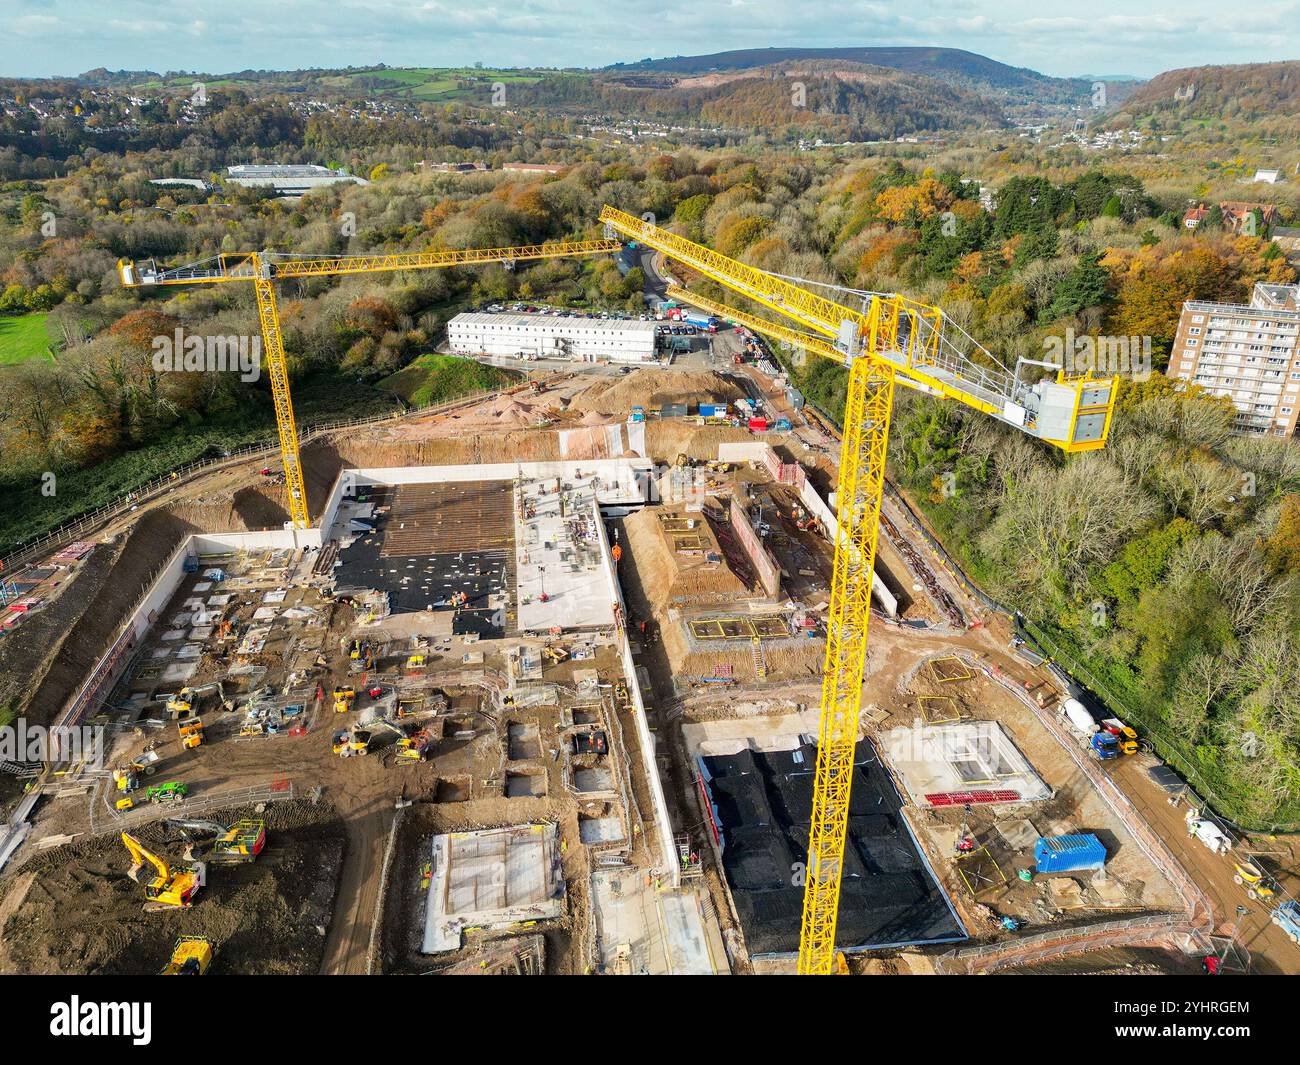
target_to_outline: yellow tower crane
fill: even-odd
[[[299,440],[292,405],[287,364],[274,286],[276,280],[499,263],[511,268],[520,261],[616,252],[620,246],[618,240],[595,240],[488,249],[470,249],[391,254],[328,256],[309,256],[264,252],[223,254],[187,266],[161,270],[153,260],[136,263],[121,259],[118,265],[123,285],[128,288],[237,282],[253,283],[264,349],[263,356],[270,381],[292,526],[305,530],[310,521],[299,451]]]
[[[670,293],[706,310],[845,366],[849,372],[838,477],[834,564],[798,965],[800,974],[832,974],[835,970],[835,938],[853,763],[858,733],[872,579],[895,383],[963,403],[1068,453],[1103,448],[1116,401],[1113,381],[1051,367],[1055,374],[1030,382],[1024,368],[1049,366],[1023,359],[1010,371],[966,334],[939,309],[896,296],[820,285],[839,299],[809,291],[817,284],[756,269],[608,205],[599,216],[608,229],[640,242],[797,325],[795,329],[675,287]]]

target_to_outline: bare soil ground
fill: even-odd
[[[86,671],[103,653],[130,608],[134,606],[159,567],[187,534],[197,530],[166,512],[150,512],[129,532],[117,550],[107,549],[108,571],[102,570],[97,558],[82,569],[75,588],[66,589],[48,609],[0,643],[0,653],[11,663],[13,655],[24,657],[12,670],[0,668],[2,675],[21,680],[31,697],[18,708],[33,724],[50,724],[83,680]],[[97,547],[96,556],[106,551]]]
[[[262,814],[247,807],[215,811],[215,819],[228,824],[242,817],[257,816],[267,821],[267,844],[260,858],[253,864],[209,868],[208,882],[193,907],[173,912],[144,913],[144,888],[126,876],[130,858],[116,831],[35,854],[14,875],[6,877],[0,899],[0,972],[15,974],[150,974],[162,969],[179,934],[203,935],[215,942],[214,974],[298,974],[318,971],[342,859],[344,831],[332,806],[299,801],[272,803]],[[175,866],[180,863],[182,845],[168,840],[159,822],[139,829],[139,838]]]

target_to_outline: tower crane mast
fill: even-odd
[[[621,244],[616,240],[594,240],[484,249],[463,249],[394,254],[315,256],[263,252],[222,254],[182,267],[162,269],[152,260],[135,263],[123,259],[117,264],[124,288],[223,283],[251,283],[254,289],[263,344],[263,354],[270,383],[292,527],[306,530],[310,521],[286,357],[274,283],[280,279],[331,276],[500,263],[512,268],[519,261],[616,252]]]
[[[851,783],[859,727],[870,601],[894,389],[897,384],[955,400],[1069,453],[1103,448],[1115,403],[1114,382],[1085,373],[1029,382],[1023,375],[1027,360],[1009,370],[956,326],[941,309],[889,294],[849,292],[858,308],[809,290],[803,283],[751,267],[630,214],[606,206],[599,217],[608,229],[650,247],[793,323],[781,325],[674,286],[673,296],[845,366],[849,374],[838,476],[835,552],[798,962],[800,974],[833,974],[836,929]]]

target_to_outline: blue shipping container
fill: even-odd
[[[1103,868],[1107,857],[1104,846],[1094,834],[1076,834],[1055,837],[1039,838],[1036,843],[1034,852],[1038,873],[1057,873],[1084,870],[1094,870]]]
[[[727,417],[728,406],[724,403],[718,403],[712,404],[702,403],[699,407],[700,415],[704,417]]]

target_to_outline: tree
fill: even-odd
[[[767,219],[756,216],[746,216],[730,215],[718,228],[714,241],[715,247],[723,254],[733,258],[739,256],[744,250],[763,236],[770,224]]]
[[[880,193],[875,200],[876,213],[882,220],[917,228],[927,219],[936,215],[950,206],[954,198],[950,190],[933,178],[925,178],[913,185],[907,185],[890,188]]]
[[[1265,543],[1265,550],[1270,563],[1277,573],[1300,573],[1300,494],[1293,493],[1288,495],[1283,499],[1276,528]]]
[[[1048,311],[1049,316],[1053,318],[1076,315],[1084,309],[1102,303],[1106,297],[1108,273],[1100,264],[1100,253],[1091,253],[1081,257],[1061,281]]]

